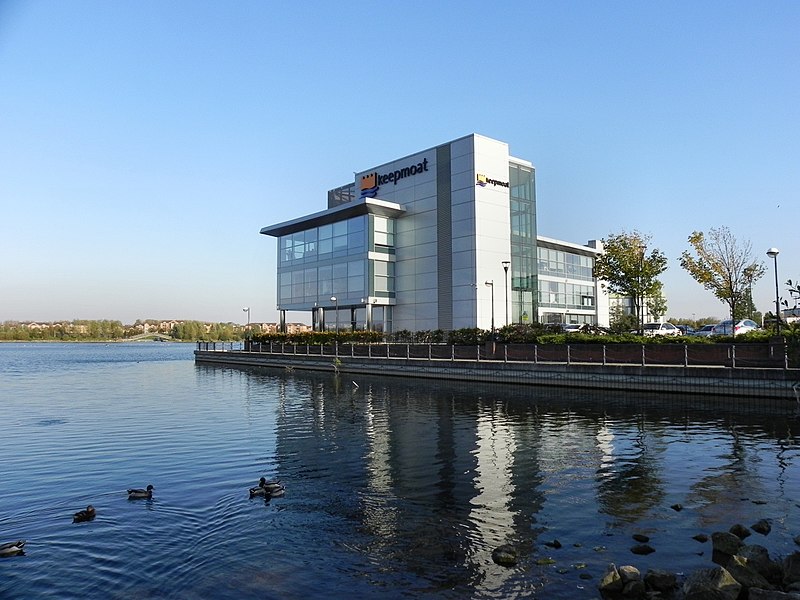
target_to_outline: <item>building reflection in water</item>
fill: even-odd
[[[692,527],[722,520],[738,489],[761,495],[759,470],[766,453],[787,482],[787,472],[797,472],[797,441],[775,448],[756,424],[759,438],[738,446],[732,428],[727,444],[721,444],[719,423],[688,420],[685,411],[672,411],[663,401],[643,406],[637,397],[611,403],[596,394],[577,391],[539,390],[510,387],[359,377],[357,383],[335,374],[285,374],[277,380],[276,463],[282,477],[291,481],[291,496],[301,509],[324,513],[329,535],[342,535],[342,547],[363,557],[377,572],[414,574],[426,580],[431,589],[529,589],[535,584],[521,575],[546,540],[561,536],[567,539],[601,538],[611,530],[632,526],[654,529],[672,501],[698,506],[700,521]],[[491,562],[491,549],[508,542],[520,548],[523,570],[499,568]]]

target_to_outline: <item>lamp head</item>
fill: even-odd
[[[776,258],[779,253],[778,249],[774,247],[768,249],[766,254],[770,257],[772,258]]]
[[[493,280],[489,280],[491,281],[486,281],[485,284],[486,286],[493,287]]]

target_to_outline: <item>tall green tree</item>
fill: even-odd
[[[666,299],[663,294],[663,287],[660,281],[658,283],[657,288],[647,297],[646,304],[649,314],[656,320],[666,314],[668,308]]]
[[[615,305],[610,308],[610,330],[614,333],[627,333],[635,330],[639,328],[639,321],[635,314],[626,314],[622,306],[618,305]]]
[[[699,283],[706,289],[711,291],[720,301],[728,305],[731,319],[735,321],[749,315],[742,313],[748,309],[747,303],[753,283],[765,275],[764,263],[754,260],[750,240],[738,240],[726,226],[717,228],[710,228],[707,234],[700,231],[693,232],[687,239],[693,251],[683,251],[680,260],[681,266]]]
[[[630,297],[633,302],[635,313],[640,330],[642,326],[643,310],[646,299],[661,294],[662,285],[658,278],[667,268],[667,258],[659,249],[649,249],[650,236],[635,231],[611,234],[603,240],[604,253],[595,260],[594,277],[601,280],[610,292]]]

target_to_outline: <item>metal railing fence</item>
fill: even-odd
[[[790,368],[786,344],[652,344],[510,344],[488,343],[483,345],[461,346],[444,344],[386,343],[358,344],[354,343],[314,344],[299,344],[276,342],[247,342],[197,342],[197,349],[203,351],[261,353],[340,358],[349,357],[438,361],[489,361],[558,364],[584,364],[654,366],[711,367],[785,369]]]

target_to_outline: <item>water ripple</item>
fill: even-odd
[[[686,570],[709,565],[697,555],[691,535],[772,517],[774,531],[762,541],[774,553],[790,552],[800,528],[800,424],[791,418],[729,411],[724,400],[698,399],[691,406],[659,396],[601,395],[588,392],[359,377],[358,388],[332,374],[195,366],[185,346],[0,345],[0,378],[7,393],[0,405],[0,531],[5,538],[28,540],[26,556],[0,562],[0,597],[222,598],[305,597],[312,599],[348,594],[361,597],[594,598],[594,583],[579,579],[582,571],[598,577],[608,563],[628,558],[631,533],[647,531],[659,550],[636,565]],[[267,501],[247,495],[260,476],[281,478],[287,495]],[[518,566],[509,570],[492,563],[491,550],[502,543],[514,543],[521,553]],[[126,488],[155,485],[153,500],[128,501]],[[72,524],[72,514],[90,503],[98,509],[93,522]],[[555,538],[564,544],[557,552],[544,544]],[[680,514],[669,507],[677,502],[685,507]],[[556,564],[539,564],[539,559],[552,557]]]

